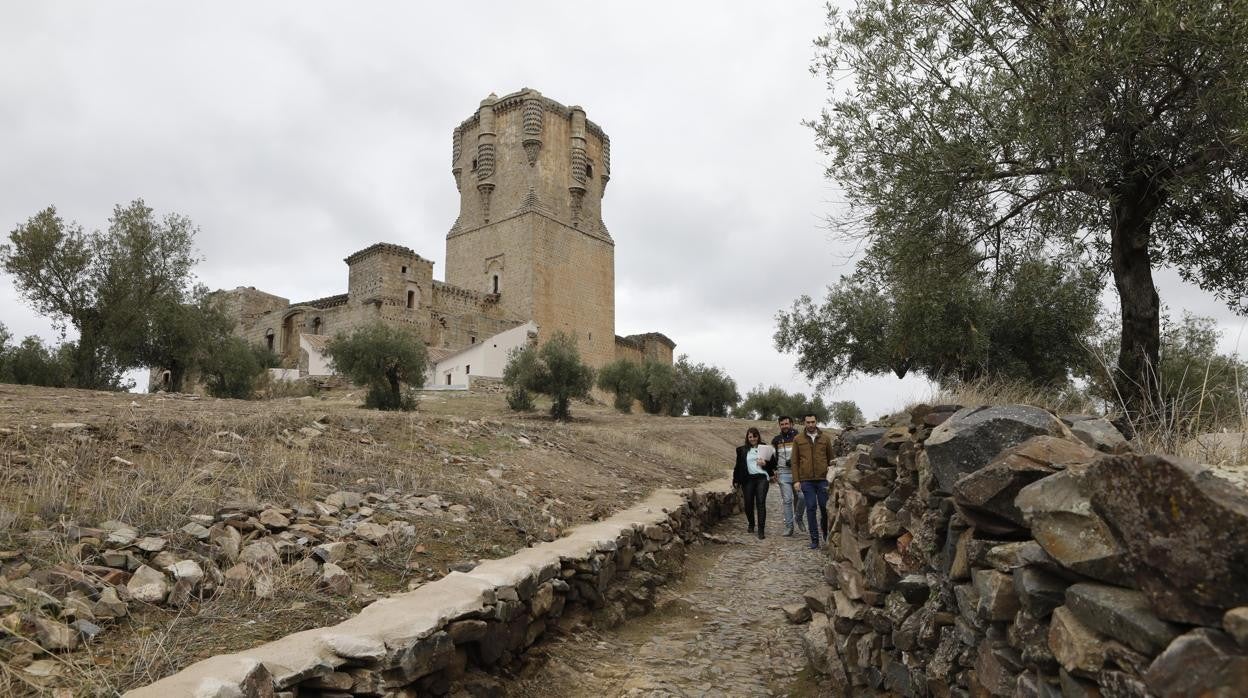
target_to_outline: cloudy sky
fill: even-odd
[[[821,221],[836,209],[839,192],[822,177],[823,161],[801,120],[817,114],[825,98],[824,84],[807,71],[823,21],[822,2],[615,2],[335,3],[303,0],[283,2],[64,2],[7,3],[0,11],[0,221],[5,232],[49,204],[90,229],[104,226],[114,204],[142,198],[159,212],[180,212],[198,223],[199,279],[215,289],[251,285],[298,301],[346,291],[345,255],[376,241],[399,242],[434,260],[440,278],[447,232],[459,203],[450,172],[451,131],[487,95],[532,87],[565,104],[579,104],[612,138],[612,178],[602,214],[616,241],[617,333],[663,330],[693,359],[723,366],[745,389],[763,383],[809,392],[790,358],[773,351],[774,314],[803,292],[815,295],[851,267],[849,246],[830,237]],[[825,395],[827,399],[855,399],[870,417],[932,392],[923,381],[882,377],[852,381]],[[1208,297],[1163,273],[1163,300],[1220,318],[1232,349],[1244,324]],[[8,279],[0,277],[0,319],[14,334],[53,337],[49,323],[22,304]]]

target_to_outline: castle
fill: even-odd
[[[559,330],[575,337],[584,360],[596,368],[619,358],[671,361],[675,344],[657,331],[625,337],[615,335],[614,242],[602,220],[601,201],[610,177],[610,139],[578,106],[567,107],[527,88],[500,98],[491,93],[477,111],[453,130],[451,171],[460,197],[459,214],[447,235],[445,282],[433,279],[433,262],[398,244],[378,243],[349,255],[347,293],[297,303],[247,286],[219,293],[224,308],[236,321],[236,334],[276,352],[288,368],[298,368],[303,375],[327,372],[321,352],[328,337],[377,321],[411,327],[431,350],[430,382],[460,383],[458,374],[502,375],[497,354],[536,335],[539,343]],[[456,355],[484,351],[490,338],[507,338],[507,342],[490,341],[495,357],[472,364],[455,364]]]

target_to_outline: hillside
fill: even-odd
[[[679,487],[728,474],[732,450],[748,425],[738,420],[620,415],[603,406],[576,404],[572,424],[508,412],[500,395],[427,393],[416,414],[382,414],[358,408],[358,395],[252,402],[169,395],[138,395],[0,385],[0,694],[108,695],[155,679],[195,660],[340,619],[384,593],[405,590],[485,558],[498,557],[628,505],[660,486]]]

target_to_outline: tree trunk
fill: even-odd
[[[1121,320],[1121,340],[1115,384],[1124,406],[1132,419],[1145,417],[1160,404],[1160,387],[1158,379],[1160,336],[1160,304],[1153,278],[1149,246],[1154,215],[1164,200],[1164,194],[1149,176],[1137,176],[1134,181],[1120,189],[1114,202],[1111,239],[1111,260],[1113,276],[1120,300]]]
[[[389,368],[386,373],[392,397],[392,404],[395,409],[399,408],[402,404],[402,395],[399,374],[396,368]]]

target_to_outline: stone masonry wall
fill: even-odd
[[[736,510],[738,499],[726,480],[687,490],[660,490],[642,503],[598,523],[579,527],[562,539],[525,549],[506,559],[486,561],[468,573],[456,572],[410,592],[382,599],[339,625],[297,633],[244,652],[210,658],[146,687],[125,694],[134,698],[205,697],[417,696],[446,694],[470,666],[489,668],[508,664],[552,628],[580,615],[592,614],[595,620],[609,625],[653,609],[655,588],[679,574],[687,545],[699,542],[703,530]]]
[[[811,665],[829,679],[837,695],[1076,697],[1248,696],[1248,493],[1235,475],[1166,457],[1136,455],[1109,421],[1078,416],[1060,418],[1035,407],[920,406],[890,422],[841,434],[839,466],[831,475],[831,533],[824,582],[805,594],[805,605],[785,609],[793,621],[811,618],[804,640]]]

